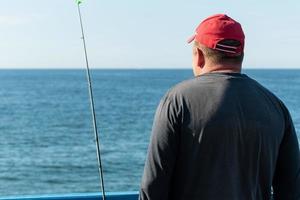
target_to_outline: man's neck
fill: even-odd
[[[226,65],[222,65],[218,64],[216,65],[206,66],[205,65],[201,71],[201,74],[218,72],[223,73],[221,72],[228,73],[241,73],[241,66],[239,65],[240,66]]]

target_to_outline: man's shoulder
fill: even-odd
[[[175,96],[182,95],[189,90],[190,90],[197,84],[195,78],[192,78],[185,80],[178,83],[173,86],[169,89],[167,93],[169,97],[170,96]]]
[[[236,74],[234,75],[222,74],[207,74],[203,76],[194,77],[183,81],[176,84],[167,91],[166,97],[171,98],[175,98],[187,96],[195,96],[195,93],[200,94],[205,94],[207,93],[212,94],[220,92],[225,92],[223,91],[233,89],[235,90],[242,89],[247,90],[251,88],[256,91],[262,93],[275,101],[280,104],[283,104],[279,97],[267,88],[254,79],[244,74]],[[234,87],[228,87],[232,85]]]
[[[281,99],[269,89],[260,83],[256,80],[251,78],[248,79],[252,82],[251,84],[256,86],[254,87],[256,87],[266,95],[273,99],[281,104],[283,103]]]

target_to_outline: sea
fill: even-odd
[[[0,196],[54,194],[100,192],[100,185],[96,152],[86,77],[85,70],[0,70]],[[105,189],[110,192],[119,191],[137,191],[139,187],[152,126],[153,118],[155,111],[160,99],[169,88],[182,81],[193,77],[192,70],[127,70],[115,69],[113,70],[92,70],[92,84],[94,91],[95,108],[100,137],[101,156],[103,166]],[[288,107],[292,116],[299,139],[300,137],[300,70],[267,69],[249,69],[242,72],[255,79],[278,96]]]

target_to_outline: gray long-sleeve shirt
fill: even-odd
[[[140,190],[140,200],[147,200],[266,200],[271,199],[271,187],[273,187],[274,199],[279,200],[300,200],[300,158],[298,142],[292,120],[286,107],[278,98],[254,80],[243,74],[235,73],[209,73],[181,83],[170,89],[161,101],[156,111],[150,143]]]

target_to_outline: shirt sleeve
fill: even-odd
[[[168,199],[168,196],[170,188],[170,184],[174,167],[176,160],[177,149],[178,143],[179,125],[178,120],[178,112],[175,105],[172,100],[166,95],[161,101],[156,111],[152,131],[150,143],[148,148],[148,152],[145,164],[144,171],[141,184],[139,200],[164,200]]]
[[[280,147],[277,160],[276,168],[273,180],[273,184],[274,200],[300,200],[300,157],[299,146],[297,137],[295,129],[289,112],[284,105],[284,109],[286,117],[286,126],[285,131]]]

